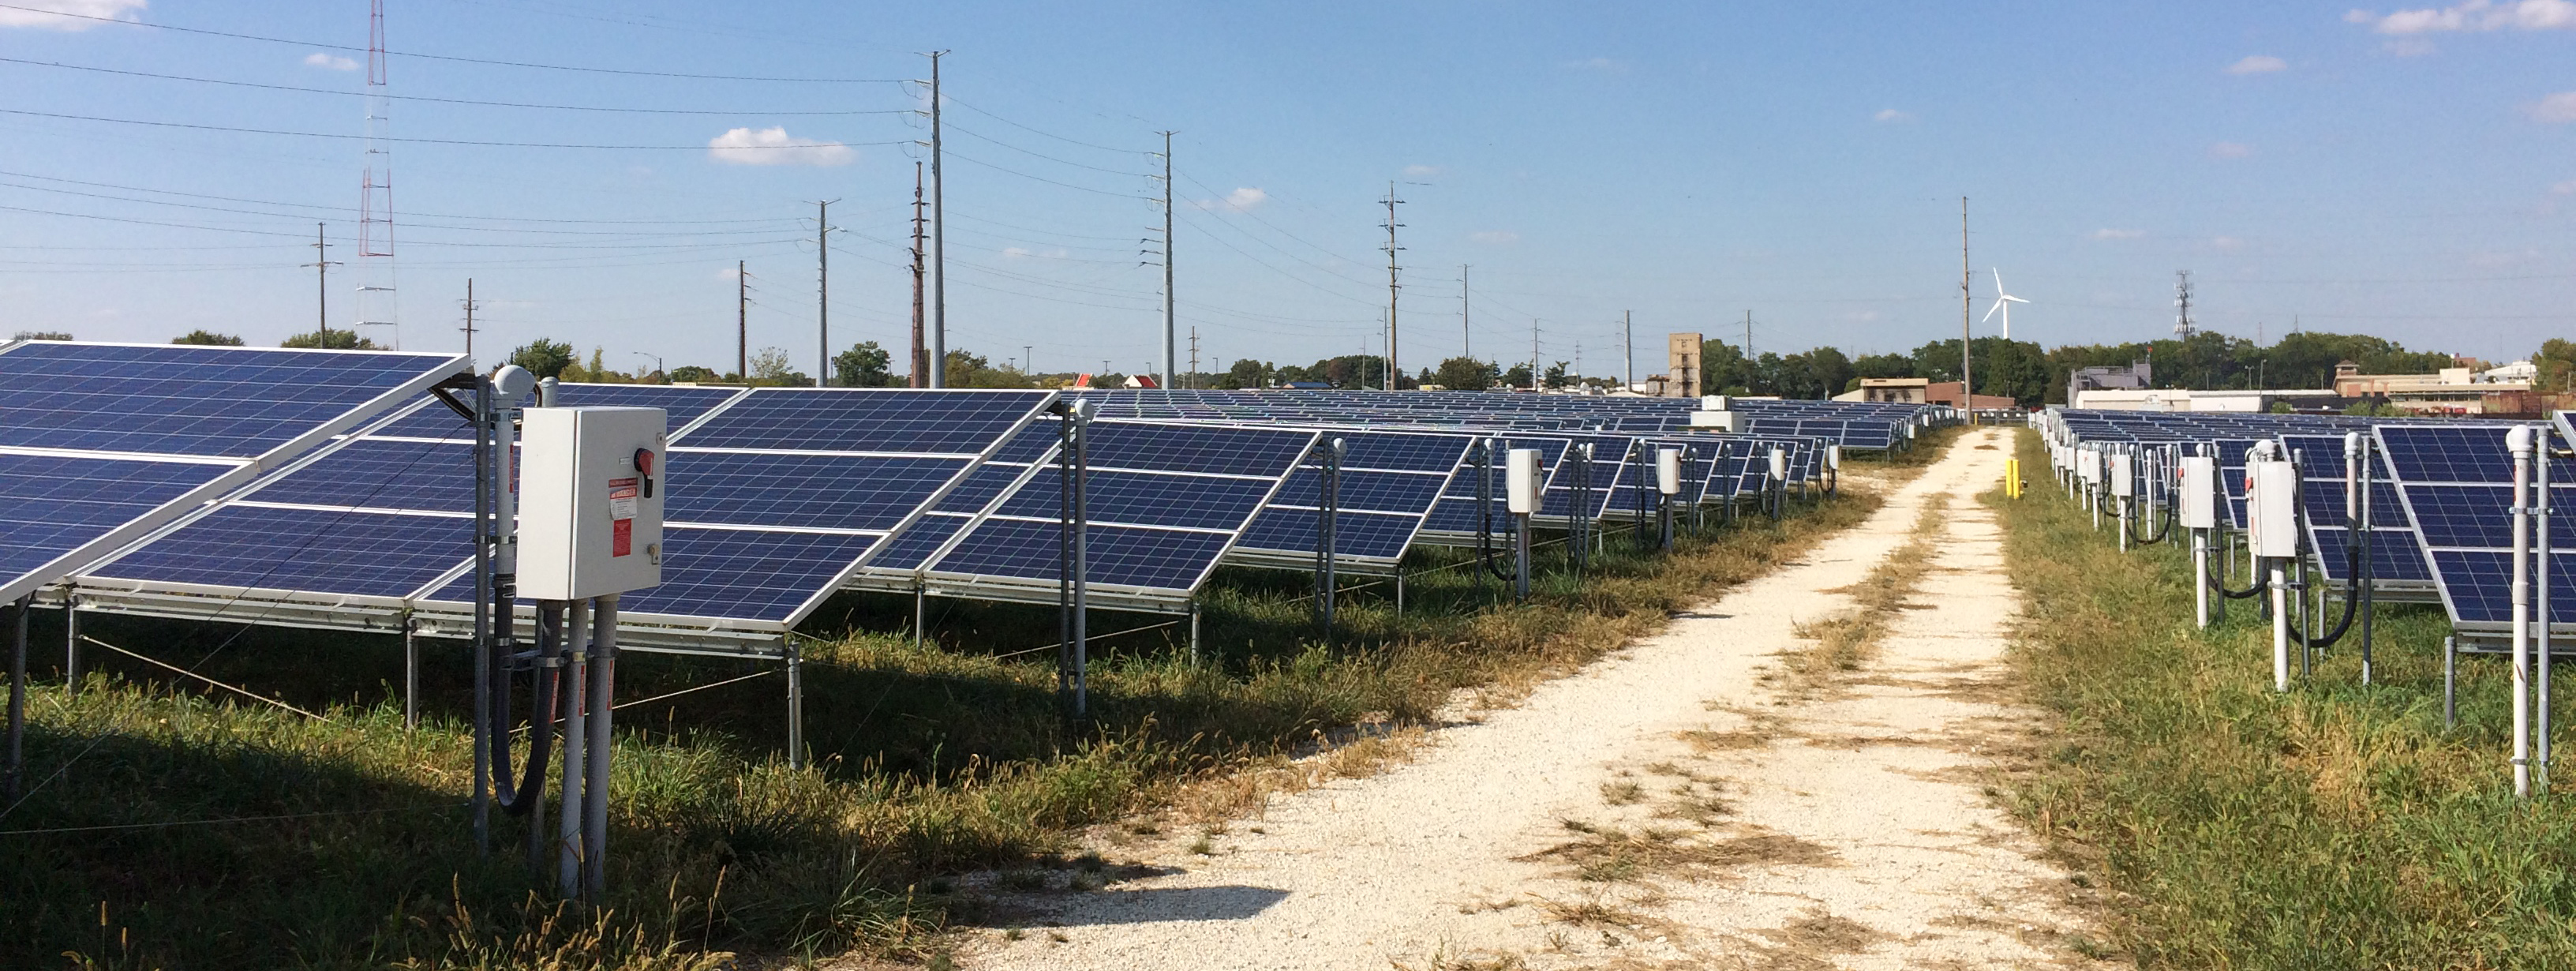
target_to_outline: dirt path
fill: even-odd
[[[1861,526],[1580,674],[1542,687],[1522,705],[1441,733],[1414,764],[1284,797],[1192,851],[1185,840],[1106,851],[1159,870],[1100,890],[1013,895],[1002,906],[1026,909],[1026,930],[984,932],[958,956],[970,968],[1203,969],[1678,967],[1818,968],[1997,967],[2083,963],[2085,925],[2069,901],[2078,890],[1983,793],[1981,778],[1997,753],[2026,745],[2029,717],[1992,700],[2015,597],[2003,573],[1996,525],[1973,497],[1996,480],[2008,436],[1972,434]],[[1882,616],[1886,634],[1852,667],[1799,677],[1783,662],[1816,646],[1811,624],[1854,613],[1850,589],[1911,540],[1925,510],[1945,506],[1911,602]]]

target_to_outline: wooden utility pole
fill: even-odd
[[[925,205],[922,162],[916,161],[916,182],[911,271],[913,290],[908,387],[919,389],[929,387],[927,367],[928,353],[925,341],[926,308],[925,297],[925,251],[924,247]]]
[[[327,259],[327,245],[324,234],[324,223],[317,222],[316,242],[312,244],[317,250],[316,264],[304,264],[317,269],[317,316],[318,334],[326,337],[330,330],[327,321],[327,267],[338,263]],[[327,344],[327,339],[321,343]]]
[[[1971,320],[1972,300],[1970,288],[1972,276],[1969,264],[1968,217],[1968,198],[1963,196],[1961,202],[1962,250],[1962,318],[1963,340],[1962,381],[1962,407],[1966,411],[1969,424],[1975,424],[1972,362],[1972,341]]]
[[[829,388],[833,383],[834,361],[828,334],[828,234],[832,229],[828,222],[828,206],[832,201],[819,201],[817,244],[818,266],[818,344],[820,355],[816,386]]]
[[[1387,390],[1396,390],[1400,384],[1400,365],[1398,355],[1397,310],[1397,296],[1400,290],[1398,256],[1401,250],[1396,241],[1396,230],[1403,225],[1396,220],[1396,206],[1404,202],[1395,195],[1395,183],[1390,180],[1388,193],[1384,200],[1388,215],[1385,227],[1389,236],[1385,249],[1388,256],[1389,296],[1387,307],[1385,340],[1387,369]]]
[[[736,376],[743,384],[749,384],[747,344],[747,275],[745,261],[738,261],[737,275],[738,289],[738,364]]]

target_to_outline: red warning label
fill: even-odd
[[[610,480],[610,508],[612,519],[612,557],[622,557],[632,554],[632,527],[638,508],[638,479],[630,477]]]

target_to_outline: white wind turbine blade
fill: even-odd
[[[2005,300],[1999,299],[1990,305],[1989,311],[1980,319],[1980,324],[1991,320],[1999,310],[2005,310]],[[2004,311],[2007,313],[2008,320],[2008,311]]]
[[[1999,268],[1990,268],[1990,271],[1993,275],[1998,296],[2007,293],[2000,279],[2000,275]]]
[[[1999,300],[2017,303],[2029,303],[2030,301],[2016,296],[2002,295]]]

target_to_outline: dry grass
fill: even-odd
[[[1730,868],[1749,865],[1821,866],[1837,859],[1830,849],[1799,838],[1755,827],[1745,827],[1741,835],[1712,838],[1704,828],[1696,831],[1651,826],[1631,829],[1568,820],[1563,825],[1581,837],[1518,859],[1525,861],[1552,861],[1570,865],[1569,877],[1594,883],[1641,882],[1656,878],[1706,880]]]
[[[1838,966],[1832,956],[1859,952],[1889,937],[1885,933],[1818,908],[1790,921],[1779,928],[1758,932],[1775,942],[1772,946],[1759,948],[1759,963],[1753,965],[1765,971],[1825,971]]]
[[[1812,646],[1784,654],[1783,666],[1789,676],[1788,691],[1797,698],[1819,697],[1873,658],[1897,611],[1907,608],[1907,600],[1931,568],[1930,559],[1946,522],[1944,497],[1935,496],[1915,523],[1910,540],[1879,563],[1863,580],[1839,592],[1848,594],[1854,602],[1852,609],[1823,619],[1797,624],[1793,632]]]

